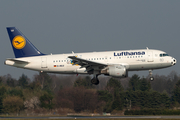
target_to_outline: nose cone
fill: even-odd
[[[172,65],[175,65],[177,61],[175,58],[172,58],[172,63],[171,61]]]

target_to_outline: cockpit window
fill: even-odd
[[[170,56],[168,54],[164,53],[159,55],[161,56],[160,57]]]

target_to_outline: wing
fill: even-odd
[[[97,70],[98,71],[103,69],[108,66],[105,64],[100,63],[92,61],[91,61],[84,59],[73,56],[69,56],[68,58],[72,59],[72,63],[73,65],[77,65],[77,64],[81,66],[81,68],[85,67],[87,72],[90,73],[90,71]]]

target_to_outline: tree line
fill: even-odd
[[[152,109],[172,109],[180,107],[180,76],[178,76],[176,72],[172,71],[168,76],[160,75],[154,75],[155,81],[149,81],[147,77],[140,77],[135,74],[131,77],[122,79],[119,79],[111,77],[100,77],[100,84],[97,86],[91,84],[91,78],[88,76],[67,76],[51,74],[43,73],[35,74],[32,81],[27,76],[23,74],[17,79],[12,78],[8,73],[8,75],[0,76],[0,113],[9,114],[17,113],[15,114],[26,113],[30,114],[35,113],[45,113],[49,112],[54,113],[63,114],[79,112],[98,113],[114,113],[121,112],[127,110],[148,110],[152,111]]]

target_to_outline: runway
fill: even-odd
[[[133,119],[131,118],[139,119],[143,119],[141,118],[146,119],[180,119],[180,116],[63,116],[65,117],[59,116],[61,117],[0,117],[0,119]]]

